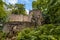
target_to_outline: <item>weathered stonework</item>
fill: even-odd
[[[37,23],[38,25],[42,25],[42,23],[43,19],[42,14],[40,10],[33,10],[31,11],[30,11],[28,16],[21,15],[11,14],[9,17],[9,21],[4,24],[3,32],[9,33],[11,31],[18,31],[24,28],[29,27],[35,26],[36,22],[35,24],[35,20]],[[33,19],[34,19],[34,20],[33,21]],[[36,20],[37,20],[38,21],[36,21]]]

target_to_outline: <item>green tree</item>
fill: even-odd
[[[45,18],[46,24],[47,22],[50,23],[60,23],[60,15],[59,17],[60,13],[60,5],[59,7],[60,3],[59,0],[36,0],[38,1],[33,1],[32,4],[33,9],[38,9],[42,11]]]
[[[6,12],[4,8],[4,2],[1,0],[0,1],[0,22],[5,22],[6,20],[6,16],[7,16]]]
[[[25,12],[24,4],[16,4],[14,5],[10,4],[6,6],[8,7],[6,8],[11,9],[11,13],[14,14],[21,14],[25,15],[26,11]]]
[[[15,13],[16,11],[19,12],[14,14],[21,14],[25,15],[26,11],[25,12],[24,4],[17,4],[15,5],[16,7]]]
[[[28,28],[24,29],[18,33],[17,38],[16,36],[17,40],[60,40],[60,33],[59,29],[60,31],[60,26],[57,26],[53,24],[47,24],[42,26],[35,28],[37,29],[33,28]]]

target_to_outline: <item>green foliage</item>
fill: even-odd
[[[14,13],[17,14],[21,14],[25,15],[26,11],[25,12],[24,4],[16,4],[17,10],[18,13]]]
[[[26,11],[25,12],[24,4],[16,4],[14,5],[11,4],[7,5],[8,10],[9,8],[12,9],[11,13],[14,14],[20,14],[18,15],[22,14],[25,15]]]
[[[5,10],[3,5],[4,5],[3,1],[1,0],[0,1],[0,22],[5,22],[5,21],[7,14]]]
[[[16,40],[60,40],[60,25],[56,26],[58,25],[49,24],[45,24],[45,25],[35,28],[26,28],[22,30],[20,32],[19,31],[17,36],[16,34]],[[6,34],[1,31],[0,32],[0,40],[6,40],[4,39],[8,38],[7,34]]]
[[[43,12],[43,15],[45,15],[45,22],[48,23],[46,22],[51,23],[60,23],[60,4],[59,0],[36,0],[38,1],[33,1],[32,5],[33,9],[38,9]]]
[[[3,26],[0,26],[0,30],[4,29],[3,28]]]
[[[60,40],[60,33],[59,29],[60,31],[60,26],[56,26],[52,24],[47,24],[42,26],[41,26],[35,29],[31,29],[29,28],[22,30],[24,31],[19,32],[17,36],[17,40]]]
[[[4,33],[0,30],[0,40],[5,40],[6,38],[6,34]]]

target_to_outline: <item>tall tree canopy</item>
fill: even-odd
[[[60,4],[59,0],[36,0],[38,1],[33,1],[32,4],[33,9],[38,9],[42,11],[45,17],[46,23],[60,23]]]
[[[6,21],[5,20],[7,15],[5,10],[4,7],[4,2],[1,0],[0,1],[0,22]]]
[[[12,14],[21,14],[25,15],[26,11],[25,12],[24,4],[16,4],[14,5],[11,4],[7,5],[8,9],[12,9]]]
[[[14,6],[16,6],[18,13],[18,14],[22,14],[25,15],[26,11],[25,12],[24,4],[17,4]]]

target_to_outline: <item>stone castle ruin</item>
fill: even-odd
[[[12,14],[8,17],[9,19],[9,21],[4,24],[3,32],[7,32],[8,34],[8,32],[13,30],[14,31],[18,31],[24,28],[25,27],[30,27],[39,25],[43,25],[42,24],[43,19],[42,14],[40,10],[31,10],[29,13],[29,15],[20,15]]]

